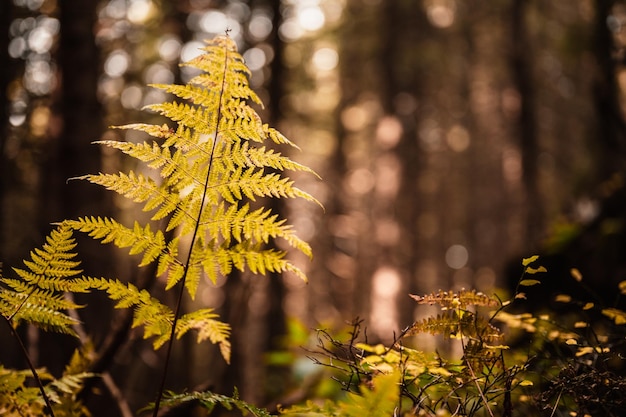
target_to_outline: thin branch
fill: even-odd
[[[11,320],[2,315],[4,320],[7,324],[14,338],[16,339],[24,357],[29,367],[46,405],[45,412],[52,417],[55,417],[51,402],[47,394],[46,394],[44,386],[32,361],[31,360],[27,349],[17,331],[13,326]]]
[[[204,185],[204,190],[199,208],[198,218],[195,223],[193,234],[191,239],[190,248],[180,282],[180,289],[175,310],[170,336],[168,343],[162,377],[156,399],[153,413],[153,417],[157,417],[165,386],[168,368],[176,332],[176,328],[182,307],[182,301],[185,288],[185,284],[189,269],[194,246],[200,226],[200,220],[202,216],[202,211],[204,207],[210,180],[210,176],[215,152],[218,139],[219,126],[222,116],[222,101],[226,83],[228,63],[228,48],[225,48],[225,53],[222,85],[220,92],[217,113],[215,132]]]

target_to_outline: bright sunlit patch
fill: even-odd
[[[358,194],[365,194],[370,191],[371,191],[375,183],[375,178],[371,171],[364,168],[360,168],[353,171],[347,174],[347,184],[350,190]]]
[[[162,62],[157,62],[147,68],[144,74],[144,79],[147,84],[153,83],[162,84],[170,84],[174,82],[174,74],[166,64]]]
[[[367,110],[362,106],[352,106],[343,111],[341,115],[341,119],[342,123],[347,130],[353,131],[357,131],[363,129],[366,125],[368,121],[369,117]]]
[[[254,47],[249,49],[243,54],[246,64],[251,71],[255,71],[261,69],[265,65],[267,61],[266,56],[263,50],[259,48]]]
[[[190,41],[183,46],[181,50],[181,60],[184,62],[190,61],[203,53],[201,49],[204,45],[201,41]]]
[[[21,56],[26,51],[27,41],[22,37],[13,38],[9,44],[8,50],[9,54],[12,58],[17,58]]]
[[[267,38],[271,32],[273,25],[271,19],[267,15],[263,14],[255,14],[251,19],[248,26],[249,33],[257,40],[263,40]]]
[[[448,132],[446,136],[446,140],[449,147],[454,151],[459,153],[465,151],[469,147],[470,143],[470,136],[467,130],[463,127],[459,125],[454,125]]]
[[[30,123],[31,133],[35,136],[43,136],[46,132],[46,130],[49,124],[50,115],[50,111],[49,107],[43,106],[38,106],[33,109],[31,116]]]
[[[451,268],[456,269],[460,269],[464,267],[468,262],[469,256],[468,252],[464,245],[456,244],[449,247],[445,255],[445,261],[447,265]]]
[[[159,40],[158,49],[159,56],[166,61],[173,61],[177,60],[180,55],[181,47],[181,43],[178,37],[170,35],[165,35]]]
[[[44,0],[14,0],[14,4],[17,6],[26,7],[33,11],[37,10],[41,7],[44,2]]]
[[[127,10],[127,17],[130,22],[136,24],[140,24],[144,23],[148,21],[152,15],[154,11],[152,2],[149,0],[133,0]]]
[[[401,278],[399,273],[395,268],[384,266],[377,269],[372,278],[372,290],[371,301],[372,307],[370,320],[372,330],[380,337],[384,339],[388,339],[393,337],[393,332],[397,330],[398,326],[397,296],[401,288]]]
[[[295,19],[287,19],[280,25],[279,30],[279,34],[282,40],[287,41],[291,41],[295,40],[299,38],[303,35],[304,31],[302,27],[298,23]]]
[[[141,88],[137,85],[130,85],[123,90],[120,99],[122,106],[129,109],[136,109],[140,108],[142,100],[143,93]]]
[[[199,21],[199,25],[200,29],[208,33],[224,33],[228,27],[228,20],[226,16],[223,12],[216,10],[210,10],[203,14]]]
[[[111,0],[106,3],[106,5],[103,9],[102,13],[106,16],[115,19],[122,19],[126,15],[127,9],[126,0]]]
[[[399,119],[393,116],[386,116],[380,119],[376,131],[376,142],[384,149],[388,149],[392,148],[398,144],[403,133],[403,127]]]
[[[28,38],[28,45],[31,50],[37,53],[42,54],[48,52],[53,44],[53,34],[46,27],[38,26],[29,33]]]
[[[199,28],[206,33],[224,35],[227,30],[232,38],[237,38],[241,32],[241,27],[238,21],[228,16],[223,12],[215,10],[210,10],[202,15],[198,22]]]
[[[24,114],[14,114],[9,117],[9,123],[13,126],[15,127],[23,125],[26,119],[26,115]]]
[[[322,28],[325,22],[325,18],[324,14],[320,8],[316,6],[312,6],[308,7],[305,7],[297,11],[297,20],[300,26],[304,29],[310,31],[316,31]]]
[[[38,95],[44,95],[49,93],[54,86],[53,70],[49,62],[45,60],[35,60],[27,62],[24,79],[24,84],[27,90]]]
[[[104,69],[105,73],[111,77],[119,77],[123,75],[127,70],[129,66],[130,57],[125,51],[121,50],[114,50],[109,56],[106,60],[104,65]]]
[[[313,54],[312,61],[313,65],[319,70],[324,71],[329,71],[335,69],[339,61],[339,57],[337,51],[332,48],[325,47],[319,49]]]
[[[429,20],[435,27],[444,28],[450,27],[454,23],[456,10],[454,0],[434,0],[429,2],[426,7],[427,16]]]

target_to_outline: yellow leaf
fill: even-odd
[[[564,342],[568,345],[577,345],[578,342],[574,339],[569,339]]]
[[[530,279],[526,279],[521,281],[520,281],[519,285],[524,286],[530,286],[540,284],[540,281],[538,280]]]
[[[586,355],[594,352],[594,349],[591,347],[580,347],[576,353],[575,355],[578,357]]]
[[[522,292],[519,293],[515,295],[515,299],[527,299],[526,294]]]
[[[494,345],[496,346],[486,345],[485,343],[484,347],[488,349],[498,349],[505,350],[510,349],[510,347],[506,345]]]
[[[626,279],[625,281],[621,281],[618,285],[619,291],[620,289],[621,294],[626,294]]]
[[[570,271],[571,276],[578,282],[581,282],[582,280],[582,275],[580,271],[576,268],[571,268]]]
[[[574,328],[584,328],[589,326],[589,324],[585,322],[581,321],[574,323]]]
[[[526,267],[527,266],[538,259],[539,257],[538,255],[534,255],[528,258],[524,258],[522,261],[522,265]]]
[[[626,312],[623,311],[618,309],[612,308],[602,309],[602,313],[606,316],[614,320],[615,324],[619,325],[624,324],[626,324]]]
[[[524,380],[519,383],[520,386],[532,386],[533,384],[533,382],[528,380]]]
[[[557,302],[568,303],[571,301],[571,296],[564,294],[560,294],[555,297],[555,301]]]
[[[525,270],[526,273],[530,274],[534,274],[542,272],[547,272],[547,269],[544,267],[543,266],[539,266],[538,268],[527,267]]]
[[[594,303],[590,302],[586,303],[582,308],[584,310],[588,310],[594,307]]]

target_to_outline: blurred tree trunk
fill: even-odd
[[[52,109],[55,114],[45,151],[47,158],[43,165],[40,223],[42,235],[49,232],[51,222],[82,216],[111,215],[111,201],[102,187],[95,186],[84,181],[68,181],[68,179],[100,170],[100,149],[90,142],[99,139],[102,132],[102,112],[97,96],[97,88],[100,57],[94,38],[97,0],[86,0],[79,3],[67,0],[59,1],[60,37],[57,60],[60,77],[58,89],[53,95]],[[101,276],[110,276],[111,267],[110,248],[88,237],[77,235],[81,266],[86,273]],[[54,372],[61,372],[63,365],[76,345],[75,341],[54,335],[41,334],[42,362],[50,366]],[[97,344],[108,330],[110,320],[108,304],[98,304],[98,297],[89,297],[90,308],[81,313],[89,332]]]
[[[519,115],[517,120],[519,144],[522,161],[522,177],[525,188],[526,200],[525,206],[526,214],[525,247],[531,247],[538,242],[544,228],[542,202],[538,187],[538,173],[537,160],[540,151],[538,143],[537,124],[535,113],[536,107],[532,64],[531,59],[533,55],[527,27],[526,16],[528,0],[513,0],[510,11],[511,25],[511,56],[512,78],[519,97]]]
[[[377,140],[381,143],[377,154],[391,160],[397,160],[401,167],[399,188],[395,197],[390,202],[385,198],[376,199],[383,202],[380,208],[395,220],[400,231],[397,242],[382,248],[380,263],[392,261],[398,267],[402,277],[401,284],[395,302],[399,314],[398,323],[400,329],[410,324],[414,318],[414,302],[406,295],[421,293],[429,290],[415,276],[419,260],[421,245],[416,221],[424,210],[417,185],[423,166],[423,157],[417,140],[419,127],[415,109],[411,109],[412,102],[423,90],[421,85],[423,77],[419,69],[419,56],[413,49],[421,40],[428,38],[429,26],[422,8],[409,7],[401,2],[385,1],[381,11],[382,23],[377,61],[381,66],[381,77],[380,94],[383,113],[390,123],[400,123],[401,129],[397,144],[385,144],[383,137],[393,139],[392,126],[385,128],[383,123],[377,130]],[[406,65],[408,61],[414,69],[413,74],[409,74]]]
[[[597,116],[597,129],[600,146],[599,162],[599,180],[606,180],[616,173],[626,174],[626,127],[619,104],[619,95],[620,91],[616,78],[616,55],[624,53],[625,45],[616,45],[611,31],[614,25],[623,25],[615,22],[616,17],[612,15],[615,2],[611,0],[595,0],[596,9],[595,32],[593,49],[598,63],[598,74],[595,84],[595,96]],[[626,62],[622,61],[619,66],[623,67]],[[614,30],[623,30],[623,28]]]
[[[2,31],[0,35],[0,60],[3,64],[0,67],[0,97],[2,101],[0,103],[0,157],[2,161],[2,169],[6,166],[4,161],[5,155],[5,144],[8,132],[9,124],[8,120],[9,112],[9,107],[8,88],[13,76],[11,72],[10,58],[8,51],[9,41],[10,37],[8,32],[12,18],[12,11],[13,3],[10,1],[0,2],[0,27]],[[2,201],[5,177],[4,172],[2,172],[2,180],[0,180],[0,201]],[[4,219],[3,215],[3,204],[0,204],[0,219]],[[2,229],[2,223],[0,223],[0,236],[3,236]],[[0,251],[0,260],[4,256]]]
[[[13,18],[13,1],[1,1],[0,6],[0,28],[2,32],[0,36],[0,81],[0,271],[4,277],[10,268],[14,260],[9,258],[10,254],[7,248],[11,239],[6,226],[10,220],[6,217],[9,211],[5,210],[5,204],[8,204],[8,196],[9,182],[12,177],[8,156],[7,141],[10,128],[9,117],[10,113],[9,108],[10,103],[9,92],[9,86],[14,77],[14,61],[9,57],[8,48],[10,38],[9,33],[10,24]],[[22,367],[23,361],[19,357],[16,343],[3,343],[3,350],[0,362],[8,366]],[[0,327],[0,340],[6,341],[10,340],[11,334],[3,323]]]

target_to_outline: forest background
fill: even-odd
[[[315,259],[293,259],[310,276],[308,285],[295,276],[254,277],[245,275],[199,294],[195,302],[218,308],[233,327],[233,364],[227,367],[212,348],[184,338],[177,348],[168,386],[174,389],[202,387],[230,393],[236,385],[244,399],[262,405],[289,391],[279,355],[294,338],[294,329],[341,328],[356,317],[363,318],[370,340],[390,341],[396,332],[432,311],[416,306],[408,295],[447,289],[475,288],[487,292],[509,286],[520,276],[514,267],[522,257],[541,252],[556,288],[568,268],[577,267],[600,292],[626,279],[626,194],[624,187],[626,140],[624,117],[626,3],[620,1],[428,0],[177,1],[135,0],[17,0],[0,2],[0,153],[0,262],[17,266],[50,230],[52,222],[84,215],[110,215],[129,220],[143,216],[135,207],[89,184],[66,179],[89,173],[126,169],[129,162],[90,143],[103,138],[138,140],[132,133],[111,132],[106,127],[150,119],[140,108],[165,98],[146,83],[186,82],[192,74],[177,65],[197,55],[204,39],[229,32],[252,71],[251,85],[267,106],[258,113],[302,148],[290,157],[314,169],[323,178],[296,177],[298,185],[321,201],[326,209],[296,202],[274,208],[286,214],[302,238],[311,242]],[[110,302],[91,298],[91,308],[80,316],[97,350],[111,354],[106,368],[134,410],[146,404],[154,393],[142,387],[159,372],[160,354],[129,329],[122,315],[112,313]],[[135,270],[122,252],[86,240],[80,244],[84,269],[134,282],[150,279],[150,271]],[[77,341],[24,328],[33,361],[59,374]],[[0,364],[24,367],[16,348],[2,328]],[[303,357],[296,364],[306,373],[311,361]],[[90,400],[107,404],[108,392]]]

